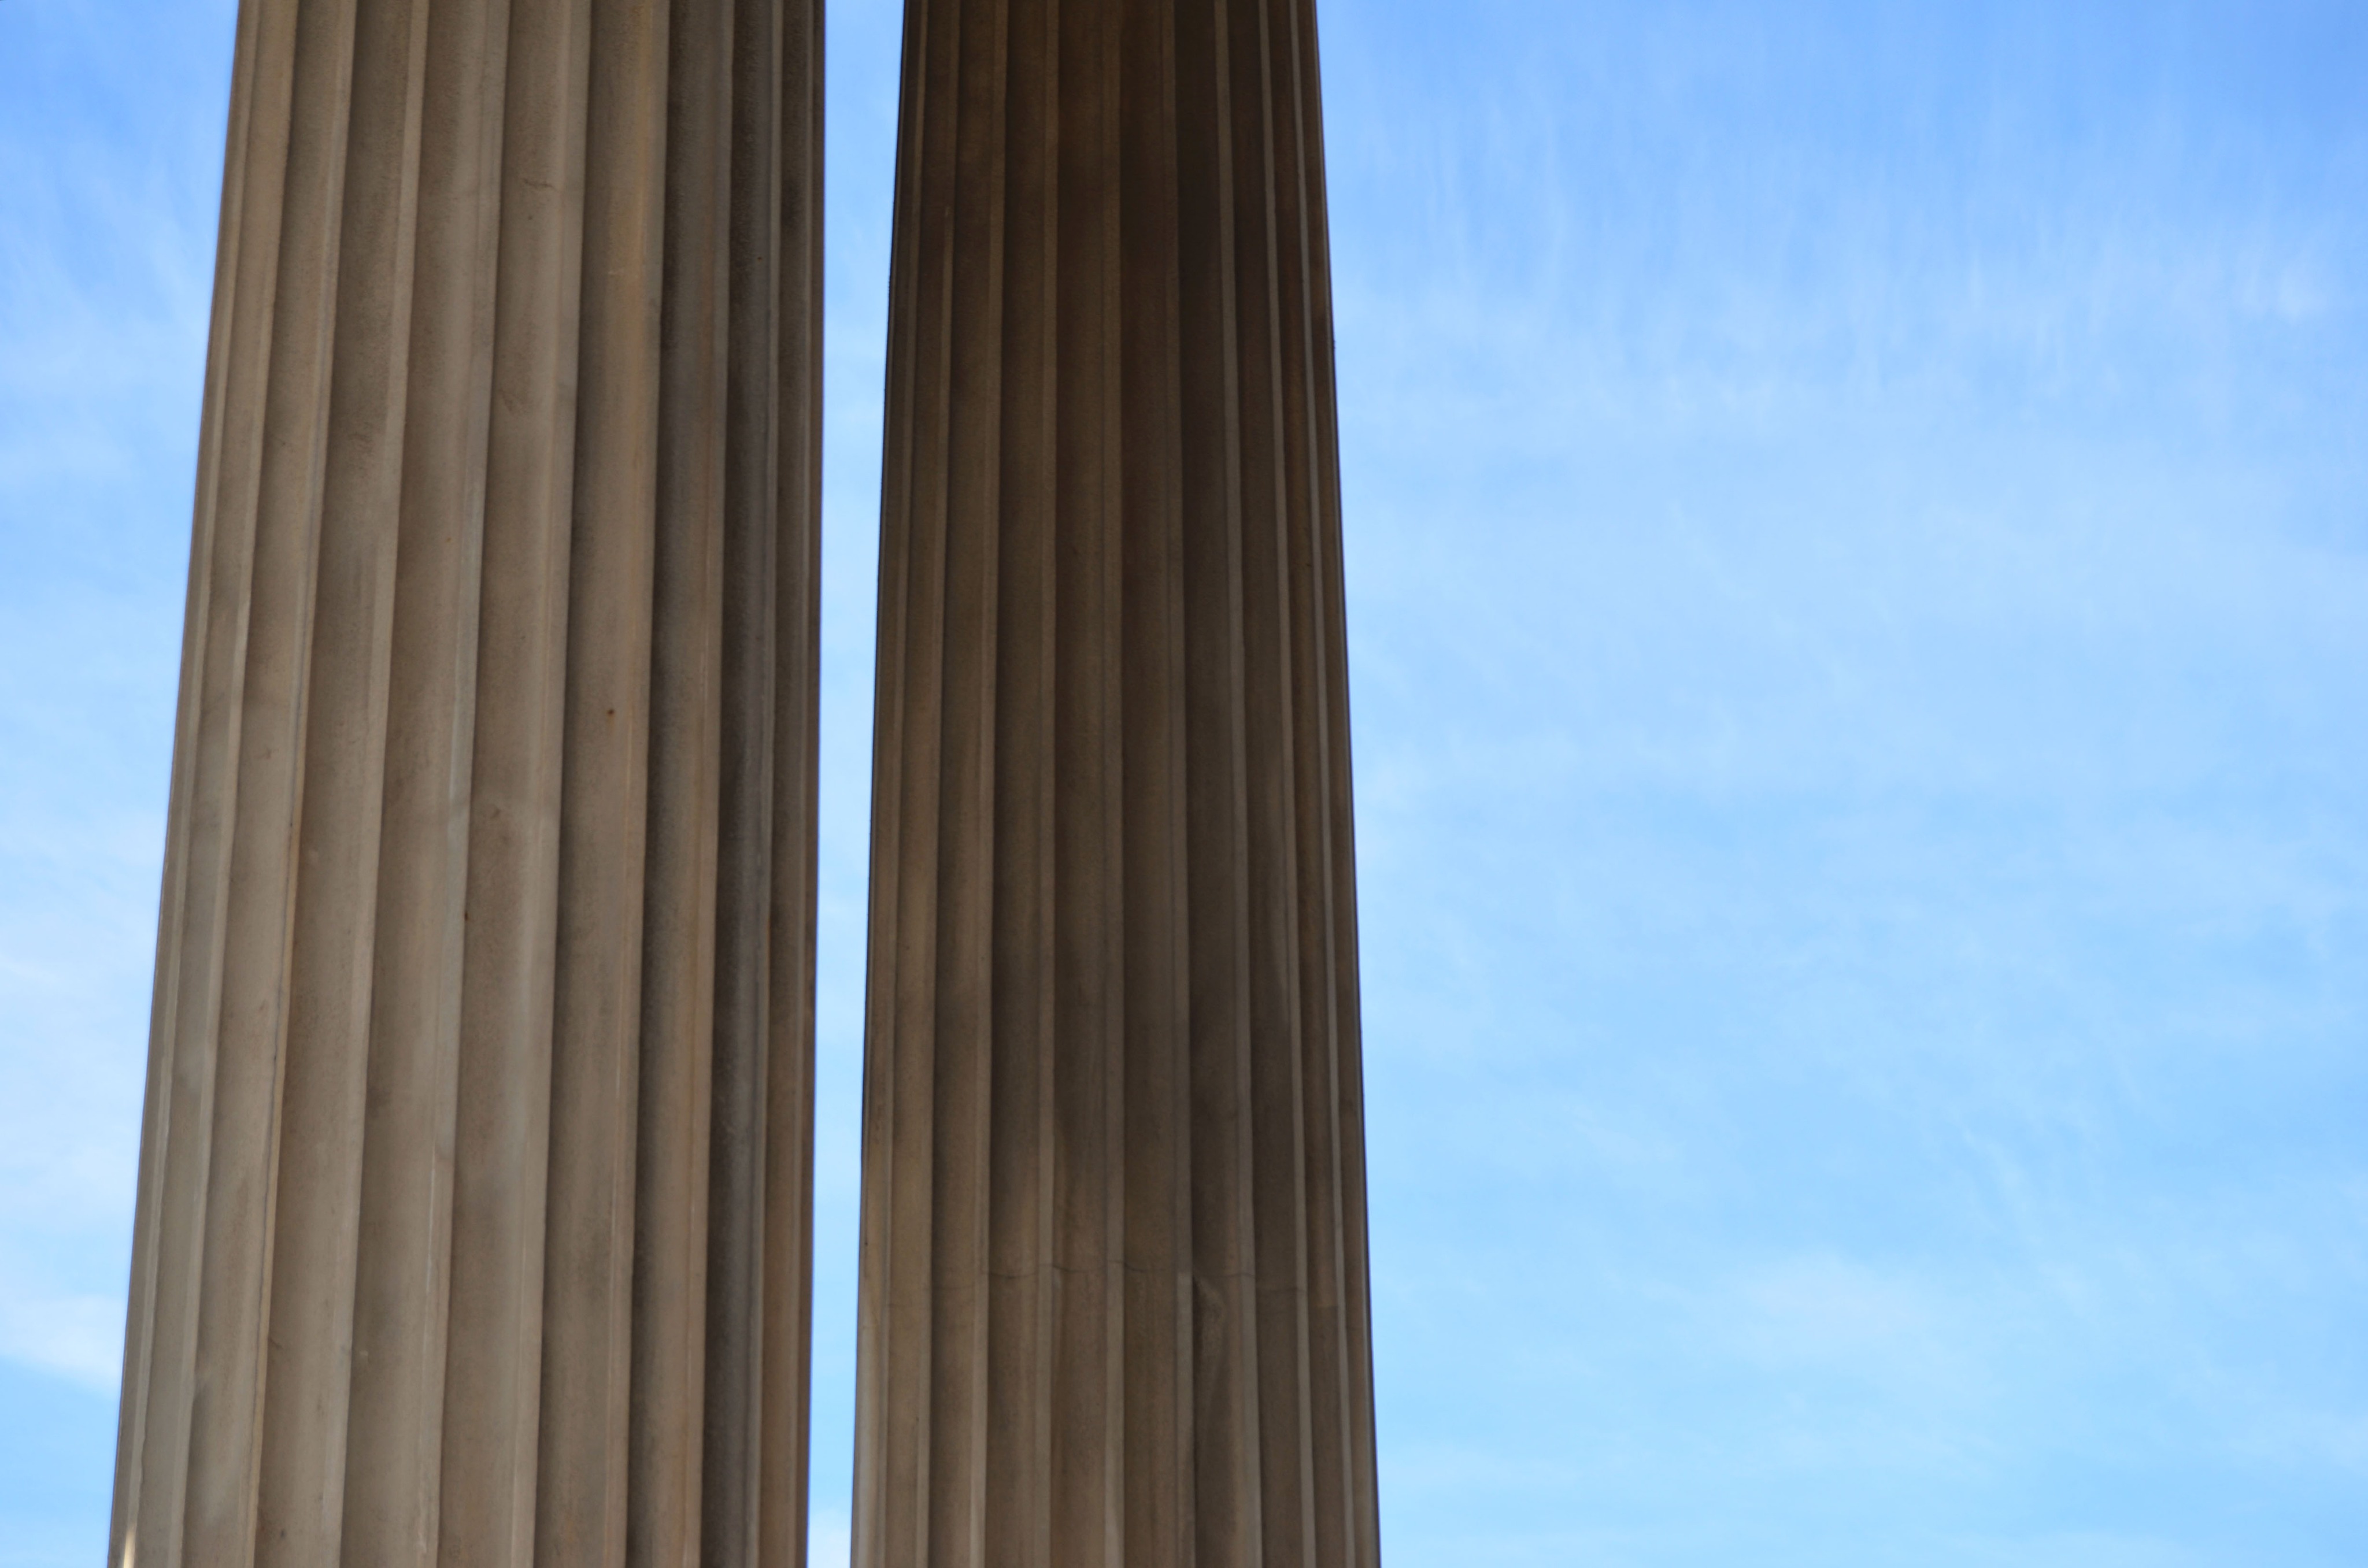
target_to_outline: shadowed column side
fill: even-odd
[[[1340,538],[1315,24],[1311,0],[908,0],[891,301],[867,1063],[855,1556],[859,1568],[1377,1565]]]

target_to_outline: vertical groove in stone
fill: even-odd
[[[299,10],[291,40],[290,110],[277,281],[255,467],[253,552],[235,763],[241,784],[231,819],[211,1138],[190,1416],[193,1432],[182,1528],[184,1554],[190,1563],[240,1563],[254,1560],[263,1425],[281,1088],[285,1068],[297,874],[293,826],[304,799],[308,677],[321,537],[322,485],[353,64],[354,17],[347,8]]]
[[[648,834],[640,1027],[640,1096],[632,1293],[632,1320],[627,1561],[635,1564],[691,1563],[700,1556],[716,957],[718,812],[722,765],[724,485],[727,427],[733,17],[730,7],[701,0],[672,0],[667,37],[664,200],[648,773]]]
[[[544,1209],[552,1111],[552,949],[559,915],[560,737],[566,648],[583,193],[590,0],[510,0],[485,471],[457,1051],[457,1101],[437,1560],[451,1568],[527,1568],[535,1546],[544,1275]]]
[[[1123,1561],[1118,1487],[1121,1468],[1122,1210],[1116,1182],[1120,1144],[1122,949],[1117,938],[1123,862],[1115,620],[1121,552],[1094,520],[1114,503],[1117,424],[1104,402],[1060,395],[1064,386],[1109,386],[1114,382],[1117,187],[1111,175],[1117,30],[1111,8],[1048,5],[1053,56],[1043,88],[1058,104],[1042,116],[1051,169],[1046,383],[1049,564],[1049,751],[1042,771],[1051,880],[1043,927],[1052,945],[1052,971],[1040,979],[1048,1020],[1043,1045],[1051,1107],[1044,1157],[1048,1335],[1041,1364],[1047,1436],[1042,1562],[1106,1568]]]
[[[996,1052],[992,1023],[996,839],[996,758],[998,575],[996,521],[1001,452],[1004,242],[1008,198],[1003,117],[1010,0],[967,6],[959,29],[950,251],[972,262],[952,268],[948,304],[943,520],[944,615],[938,881],[937,983],[930,1032],[935,1038],[932,1294],[929,1561],[950,1563],[980,1562],[984,1549],[989,1415],[986,1396],[992,1085]]]
[[[582,287],[562,778],[542,1339],[542,1385],[535,1562],[555,1567],[620,1568],[626,1556],[633,1319],[632,1297],[650,785],[651,665],[666,180],[666,0],[593,0],[583,230]]]
[[[882,536],[855,1532],[858,1566],[1376,1563],[1357,1071],[1338,521],[1311,8],[1306,0],[908,0],[891,317]]]
[[[1187,971],[1181,941],[1186,925],[1182,556],[1177,95],[1172,17],[1167,0],[1125,0],[1119,96],[1118,510],[1087,521],[1116,536],[1123,572],[1120,620],[1123,970],[1121,1173],[1124,1354],[1120,1390],[1121,1562],[1185,1568],[1193,1562],[1194,1310]]]
[[[342,1533],[365,1105],[369,1062],[393,597],[414,245],[425,0],[367,0],[357,8],[340,236],[320,513],[294,905],[308,915],[294,926],[287,979],[277,1186],[254,1561],[312,1565],[335,1557]]]
[[[397,538],[369,1080],[361,1141],[360,1234],[354,1303],[352,1407],[379,1414],[348,1435],[341,1547],[347,1564],[421,1568],[433,1560],[438,1528],[463,952],[486,495],[484,466],[449,457],[486,451],[492,397],[495,267],[509,17],[507,0],[427,4],[411,324]]]
[[[1311,903],[1299,891],[1294,778],[1304,764],[1296,741],[1289,575],[1288,421],[1283,403],[1282,299],[1276,187],[1297,171],[1283,160],[1272,119],[1270,25],[1267,0],[1230,0],[1231,99],[1235,199],[1236,338],[1242,412],[1242,546],[1247,826],[1253,885],[1268,892],[1249,904],[1252,1059],[1251,1128],[1257,1318],[1261,1551],[1269,1568],[1297,1568],[1315,1560],[1308,1404],[1310,1374],[1305,1313],[1306,1203],[1299,922]]]
[[[802,1563],[810,1219],[820,34],[813,0],[679,1],[673,37],[658,0],[245,0],[240,19],[174,771],[110,1560],[129,1564],[620,1562]],[[709,1289],[717,1221],[728,1289]]]
[[[766,919],[770,901],[773,714],[767,697],[777,627],[775,541],[764,525],[780,452],[769,404],[768,356],[738,352],[723,365],[720,513],[719,723],[726,743],[718,749],[711,1083],[707,1170],[706,1293],[702,1331],[701,1473],[696,1500],[703,1552],[744,1562],[757,1551],[762,1382],[764,1125],[768,1093]],[[728,183],[722,251],[723,328],[730,342],[768,342],[772,336],[778,204],[768,188],[779,179],[778,105],[764,89],[779,54],[779,20],[766,6],[746,2],[733,6],[729,53]]]
[[[812,1305],[814,978],[816,937],[822,363],[823,8],[808,0],[740,0],[768,18],[764,54],[752,62],[751,76],[775,84],[768,116],[771,158],[746,164],[737,207],[751,227],[743,256],[747,326],[734,325],[751,379],[734,425],[749,488],[733,516],[765,532],[772,588],[771,642],[750,678],[770,682],[768,797],[752,808],[770,815],[768,873],[757,886],[769,901],[756,960],[768,963],[759,1113],[763,1118],[757,1319],[748,1358],[757,1383],[757,1451],[731,1469],[718,1451],[708,1471],[712,1497],[754,1493],[755,1534],[746,1551],[712,1539],[707,1560],[722,1568],[803,1568],[806,1561]],[[748,116],[754,94],[743,92],[734,106]]]
[[[1000,354],[999,394],[977,400],[996,422],[996,483],[978,491],[992,517],[973,523],[991,551],[992,634],[978,661],[990,684],[990,722],[982,738],[992,807],[973,829],[987,837],[989,869],[988,989],[983,1022],[988,1068],[985,1166],[977,1187],[985,1224],[983,1333],[975,1335],[983,1395],[982,1513],[973,1561],[1049,1562],[1050,1383],[1047,1338],[1056,1279],[1049,1270],[1049,1106],[1055,1075],[1050,974],[1039,957],[1050,949],[1053,806],[1053,517],[1039,499],[1050,492],[1054,408],[1050,378],[1057,271],[1053,213],[1054,8],[1047,0],[1010,0],[1004,17],[1005,91],[995,109],[1003,145],[998,319],[988,318]]]
[[[763,1260],[768,1004],[766,929],[773,856],[771,665],[777,632],[775,541],[768,526],[780,439],[768,394],[775,371],[770,354],[743,350],[725,357],[717,421],[719,663],[715,881],[707,1166],[694,1176],[707,1186],[698,1494],[687,1501],[697,1509],[702,1553],[728,1562],[752,1562],[758,1549],[764,1324]],[[781,104],[768,88],[779,71],[780,20],[769,5],[740,0],[728,14],[728,47],[718,62],[728,82],[726,176],[719,248],[719,329],[733,345],[769,344],[774,338]]]
[[[1244,217],[1233,166],[1232,77],[1224,0],[1185,0],[1175,6],[1180,437],[1186,674],[1184,697],[1190,1075],[1194,1454],[1193,1536],[1196,1562],[1254,1562],[1260,1531],[1255,1387],[1258,1365],[1254,1303],[1248,1075],[1252,1046],[1247,945],[1251,887],[1247,829],[1242,556],[1243,415],[1236,316],[1243,290],[1234,236]]]

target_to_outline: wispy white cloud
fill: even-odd
[[[851,1529],[845,1509],[823,1504],[813,1510],[810,1521],[808,1561],[817,1568],[838,1568],[851,1561]]]
[[[1441,35],[1390,4],[1335,7],[1327,37],[1348,482],[1383,1403],[1400,1562],[2337,1562],[2363,1532],[2347,1444],[2368,1398],[2338,1329],[2368,1247],[2350,1191],[2368,985],[2347,956],[2367,934],[2368,477],[2349,386],[2368,357],[2368,124],[2305,55],[2324,16],[2173,6],[2155,30],[2042,8],[1542,5],[1503,0]],[[2275,1497],[2290,1521],[2229,1554],[2249,1499]]]
[[[33,1296],[12,1291],[0,1295],[0,1357],[59,1375],[110,1398],[117,1390],[123,1346],[123,1302],[119,1293],[70,1296]]]
[[[199,369],[206,320],[230,5],[129,6],[67,3],[0,7],[0,1359],[60,1378],[103,1403],[118,1375],[139,1115]],[[80,1460],[104,1473],[102,1448]]]

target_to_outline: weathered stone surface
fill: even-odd
[[[855,1552],[858,1568],[1377,1564],[1346,676],[1331,333],[1313,0],[908,0],[889,357],[865,1137]]]
[[[802,1563],[804,1546],[814,800],[821,31],[813,0],[249,0],[241,7],[171,804],[110,1561],[118,1564]]]

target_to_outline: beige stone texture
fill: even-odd
[[[169,822],[109,1562],[119,1566],[797,1564],[804,1560],[809,1298],[819,373],[820,17],[816,0],[245,0],[240,12]]]
[[[1342,574],[1332,340],[1313,0],[908,0],[888,368],[863,1194],[855,1552],[856,1568],[1375,1568],[1378,1559]]]

